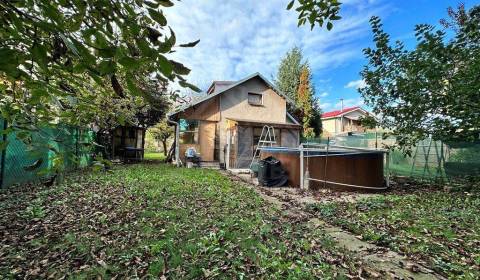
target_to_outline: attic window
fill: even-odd
[[[258,93],[248,93],[248,102],[250,105],[259,106],[263,105],[263,95]]]

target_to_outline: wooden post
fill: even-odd
[[[227,129],[227,143],[226,156],[224,152],[225,162],[225,166],[227,170],[230,169],[230,156],[231,138],[231,128]]]

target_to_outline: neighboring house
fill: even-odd
[[[350,107],[328,112],[322,114],[321,118],[322,122],[322,130],[323,128],[322,137],[330,137],[338,135],[347,134],[353,132],[365,132],[367,129],[360,124],[360,118],[370,115],[370,113],[358,106]]]
[[[252,160],[255,149],[261,135],[263,126],[270,125],[274,127],[277,146],[295,147],[299,145],[299,135],[301,126],[287,111],[287,102],[292,102],[259,73],[256,73],[236,82],[230,81],[214,81],[207,91],[207,96],[182,107],[168,114],[169,121],[177,126],[175,135],[178,140],[176,146],[176,153],[183,162],[187,148],[193,147],[200,155],[203,162],[225,163],[227,168],[248,168]]]

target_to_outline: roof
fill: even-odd
[[[300,125],[300,123],[294,118],[296,117],[293,117],[287,110],[286,114],[287,118],[291,120],[294,124]]]
[[[338,117],[350,112],[357,110],[360,110],[366,113],[368,113],[360,107],[359,106],[355,106],[353,107],[349,107],[345,108],[342,110],[337,110],[323,113],[321,117],[322,118],[329,118]]]
[[[260,78],[261,79],[273,90],[279,95],[286,99],[287,102],[291,104],[295,104],[294,102],[283,93],[274,86],[271,82],[267,80],[264,76],[257,72],[257,73],[252,74],[232,84],[217,92],[213,93],[210,94],[204,97],[194,101],[192,103],[182,106],[176,110],[167,114],[168,117],[172,116],[184,111],[189,108],[199,104],[210,99],[223,93],[247,81],[256,77]]]
[[[270,122],[255,120],[246,119],[232,118],[226,118],[229,120],[234,121],[238,123],[250,125],[270,125],[277,128],[291,128],[300,129],[302,126],[298,124],[286,123],[274,122]]]
[[[217,85],[222,86],[227,86],[231,85],[235,83],[235,81],[213,81],[209,88],[208,87],[207,92],[208,94],[212,93]]]

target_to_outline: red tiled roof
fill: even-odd
[[[343,109],[343,111],[341,110],[337,110],[323,113],[321,117],[324,118],[326,118],[335,117],[348,112],[361,108],[359,106],[355,106],[353,107],[348,107]]]

